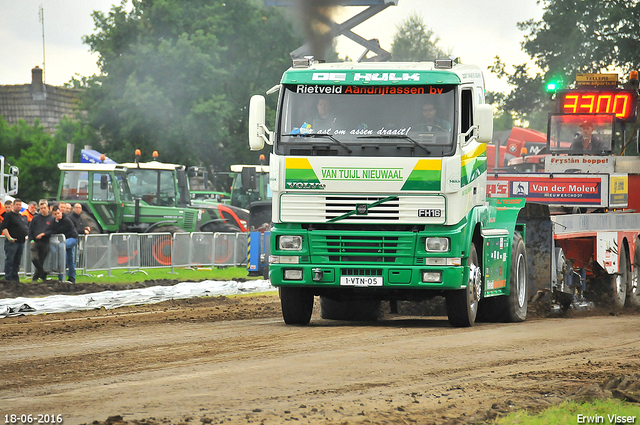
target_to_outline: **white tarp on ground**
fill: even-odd
[[[0,299],[0,318],[29,314],[55,313],[97,309],[103,307],[109,309],[124,306],[147,304],[151,304],[174,299],[184,299],[198,297],[267,292],[275,290],[268,280],[250,280],[244,282],[224,281],[182,282],[172,286],[158,286],[136,289],[117,291],[108,291],[78,295],[54,295],[41,298],[28,298]]]

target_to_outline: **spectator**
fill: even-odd
[[[75,228],[79,235],[85,235],[90,233],[90,227],[84,225],[81,218],[82,210],[82,204],[76,203],[73,207],[73,209],[69,217],[74,224]]]
[[[27,209],[23,212],[22,211],[22,215],[26,217],[28,222],[32,221],[33,217],[37,212],[37,203],[34,201],[30,201]]]
[[[44,263],[49,251],[49,241],[54,220],[49,211],[48,202],[42,198],[39,202],[40,213],[33,217],[29,227],[28,237],[30,242],[30,249],[32,262],[35,268],[34,274],[32,279],[35,283],[38,279],[47,280],[47,275],[44,269]]]
[[[0,222],[1,224],[4,219],[4,216],[5,212],[13,211],[12,210],[12,201],[10,200],[6,200],[4,204],[5,205],[0,205],[2,208],[1,212],[0,213]]]
[[[78,240],[78,233],[72,221],[63,211],[64,206],[54,206],[52,209],[55,220],[50,234],[63,234],[66,239],[66,265],[68,281],[74,284],[76,279],[75,260],[75,251]],[[64,275],[59,275],[59,280],[62,282]]]
[[[21,261],[24,249],[25,238],[28,232],[27,219],[20,215],[22,204],[21,200],[16,198],[10,211],[6,211],[4,220],[2,224],[2,234],[6,239],[4,244],[5,258],[5,280],[10,281],[19,281],[18,275]]]

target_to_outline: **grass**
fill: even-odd
[[[515,412],[495,420],[494,424],[499,425],[546,425],[592,423],[608,424],[625,423],[640,423],[640,405],[632,403],[628,403],[617,399],[608,399],[603,401],[599,400],[585,403],[569,402],[564,402],[556,406],[551,407],[542,411],[537,414],[531,414],[525,411]],[[622,419],[620,417],[627,418],[636,418],[631,421]],[[617,420],[612,417],[615,415],[619,417]]]
[[[173,274],[170,268],[144,269],[147,274],[140,272],[130,273],[125,270],[117,269],[111,271],[111,277],[107,270],[93,271],[89,272],[90,276],[81,275],[82,269],[78,270],[76,281],[79,283],[93,283],[126,284],[149,280],[172,279],[180,281],[197,281],[210,279],[221,280],[232,280],[241,278],[254,279],[262,279],[262,277],[249,277],[246,268],[242,267],[210,268],[192,269],[174,267]],[[49,276],[49,278],[55,278],[55,276]]]

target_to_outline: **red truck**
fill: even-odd
[[[525,147],[527,155],[534,155],[539,153],[541,149],[546,146],[546,134],[536,130],[518,127],[514,127],[509,131],[495,132],[492,143],[487,144],[487,167],[489,172],[494,171],[496,167],[496,146],[498,143],[500,147],[499,151],[498,168],[506,167],[511,159],[521,156]]]

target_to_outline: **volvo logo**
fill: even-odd
[[[359,215],[367,215],[368,211],[368,207],[367,204],[356,204],[356,213]]]

